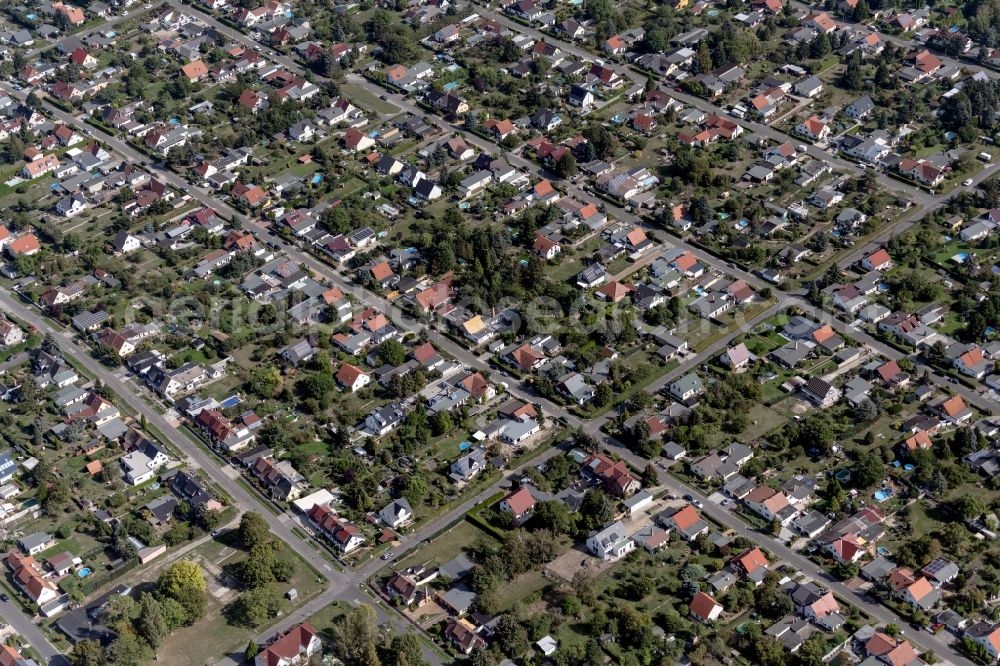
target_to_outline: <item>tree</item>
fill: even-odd
[[[280,421],[271,419],[261,428],[257,435],[257,442],[261,445],[266,446],[273,450],[280,450],[286,446],[288,442],[288,431]]]
[[[576,518],[562,501],[543,501],[536,504],[532,518],[532,524],[562,534],[570,534],[575,530]]]
[[[110,662],[116,666],[139,666],[147,657],[147,651],[146,647],[132,631],[124,631],[118,635],[116,639],[110,644],[107,652]]]
[[[555,169],[556,174],[564,178],[573,177],[577,172],[578,168],[575,156],[571,152],[567,152],[560,157],[556,164]]]
[[[254,547],[249,556],[239,565],[239,576],[242,583],[251,590],[275,583],[274,567],[276,562],[272,548],[267,543]]]
[[[825,412],[812,412],[801,420],[796,427],[793,443],[806,451],[814,449],[825,455],[829,454],[836,440],[836,436],[829,417]]]
[[[605,382],[598,385],[595,391],[593,401],[596,406],[600,407],[604,407],[610,404],[614,398],[614,390],[608,382]]]
[[[494,641],[502,653],[509,655],[521,654],[527,648],[528,642],[527,632],[514,615],[509,612],[502,615],[496,624],[493,636]]]
[[[775,574],[767,574],[762,585],[755,589],[755,604],[762,614],[769,618],[776,619],[784,616],[792,610],[792,603],[790,597],[778,585],[779,576]]]
[[[698,45],[695,63],[698,73],[706,74],[712,70],[712,59],[707,40],[701,40]]]
[[[799,662],[802,666],[822,666],[824,663],[824,657],[828,651],[826,639],[822,633],[818,633],[809,637],[800,648],[797,654]]]
[[[601,489],[590,489],[586,493],[581,504],[580,513],[583,523],[582,527],[588,532],[602,526],[614,518],[616,509],[615,504]]]
[[[135,609],[135,602],[129,595],[116,595],[109,599],[101,609],[100,613],[103,623],[109,626],[131,622],[132,616]]]
[[[238,531],[240,541],[244,550],[249,552],[258,546],[271,544],[272,538],[267,522],[260,514],[253,512],[246,512],[242,515]]]
[[[986,506],[978,496],[969,494],[965,494],[960,497],[954,502],[952,507],[964,521],[970,520],[980,517],[986,510]]]
[[[885,465],[881,458],[873,452],[869,451],[863,451],[859,455],[852,471],[852,481],[860,488],[867,488],[873,485],[882,479],[885,473]]]
[[[256,369],[247,384],[249,390],[263,398],[271,398],[275,396],[282,385],[283,381],[281,374],[277,367],[271,365],[267,365]]]
[[[335,622],[331,629],[331,633],[334,639],[332,643],[337,651],[337,657],[348,660],[357,660],[361,655],[365,643],[373,643],[377,632],[377,620],[374,609],[369,606],[363,605],[355,608]]]
[[[388,339],[379,345],[376,352],[376,356],[380,364],[387,364],[395,367],[402,365],[405,361],[407,351],[401,342],[395,339]]]
[[[386,657],[391,660],[386,666],[428,666],[427,662],[422,658],[422,652],[420,642],[416,635],[412,631],[405,634],[394,636],[387,647],[387,653]]]
[[[621,644],[640,651],[647,649],[653,644],[654,638],[652,621],[648,614],[631,606],[623,606],[618,611],[618,639]]]
[[[99,641],[90,639],[83,639],[75,644],[68,656],[68,658],[72,666],[105,666],[107,662],[107,657],[104,649]]]
[[[455,427],[450,414],[446,411],[439,411],[434,414],[430,420],[432,431],[435,436],[445,435]]]
[[[560,609],[564,615],[571,617],[577,616],[580,612],[582,608],[582,602],[577,596],[569,594],[563,597],[560,601]]]
[[[176,599],[170,598],[164,598],[160,600],[160,610],[166,624],[168,633],[185,625],[187,621],[187,617],[185,609]]]
[[[248,591],[233,603],[231,617],[236,623],[247,627],[257,627],[267,620],[276,616],[283,606],[283,599],[280,593],[272,583]]]
[[[310,375],[299,383],[304,398],[311,398],[320,401],[324,400],[336,389],[336,382],[331,372],[323,371]]]
[[[855,51],[847,62],[841,82],[845,87],[851,90],[860,90],[863,84],[863,78],[861,69],[862,63],[860,51]]]
[[[642,475],[642,485],[647,488],[651,488],[659,485],[659,476],[655,466],[651,463],[648,463],[645,468]]]
[[[169,632],[160,604],[150,593],[142,593],[139,604],[140,610],[137,629],[139,634],[153,649],[157,649]]]
[[[157,591],[160,596],[175,600],[183,607],[185,615],[185,623],[190,624],[203,616],[207,608],[207,587],[200,567],[193,562],[186,560],[181,560],[170,566],[159,578]]]
[[[381,661],[379,657],[376,645],[373,640],[367,640],[361,646],[361,652],[357,660],[358,666],[381,666]]]
[[[787,661],[786,653],[782,644],[776,638],[762,634],[756,638],[752,644],[752,648],[755,658],[752,662],[768,666],[783,666]]]
[[[245,658],[247,662],[253,661],[256,656],[260,651],[260,647],[255,641],[251,639],[248,643],[244,653]]]

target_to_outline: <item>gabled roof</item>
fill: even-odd
[[[690,605],[689,609],[692,615],[703,621],[707,621],[715,608],[720,605],[712,596],[700,591],[694,597]]]
[[[515,516],[522,516],[532,509],[535,504],[535,499],[526,487],[522,487],[504,496],[503,501],[508,505]]]
[[[967,408],[964,401],[960,395],[956,395],[941,404],[942,411],[949,416],[955,417]]]
[[[753,548],[734,558],[733,562],[746,573],[749,574],[761,567],[766,568],[768,563],[767,559],[763,552],[758,548]]]
[[[257,658],[267,666],[277,666],[285,660],[291,660],[297,658],[305,649],[313,639],[318,636],[316,631],[308,622],[297,626],[262,651]]]
[[[616,281],[612,281],[607,283],[600,288],[596,290],[596,293],[603,295],[609,300],[613,302],[619,301],[635,289],[630,285]]]

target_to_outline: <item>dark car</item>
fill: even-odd
[[[687,495],[684,495],[683,499],[690,502],[694,500],[694,496],[690,494],[685,494]]]
[[[0,593],[0,601],[2,601],[6,603],[10,602],[10,600],[9,596],[5,593]]]

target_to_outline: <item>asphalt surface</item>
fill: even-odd
[[[53,333],[62,351],[80,362],[167,437],[197,467],[204,469],[243,509],[258,509],[276,535],[317,568],[329,580],[328,590],[259,635],[262,641],[335,601],[375,604],[380,620],[403,632],[409,625],[396,612],[387,612],[364,591],[362,581],[389,563],[376,560],[347,573],[333,569],[325,559],[291,531],[292,517],[275,515],[262,506],[263,500],[240,487],[212,456],[168,424],[161,414],[138,396],[138,389],[92,358],[87,350],[63,332],[54,330],[35,310],[9,294],[0,292],[0,307],[43,331]],[[488,369],[488,363],[460,345],[420,323],[406,320],[391,303],[354,285],[315,256],[276,238],[280,250],[360,299],[393,314],[393,321],[407,330],[427,333],[437,346],[471,368]],[[623,208],[608,203],[573,182],[560,180],[534,162],[505,151],[479,136],[466,134],[466,142],[493,155],[503,152],[512,165],[532,174],[553,179],[567,194],[586,202],[593,202],[623,222],[647,226],[646,222]],[[799,296],[776,291],[779,301],[742,326],[747,330],[791,304],[890,358],[902,358],[901,353],[860,330],[816,310]],[[887,608],[863,599],[819,571],[809,560],[767,535],[756,533],[753,538],[802,571],[822,578],[825,583],[882,622],[900,622]],[[532,395],[526,384],[509,380],[512,395],[542,404],[547,416],[564,418],[570,426],[578,427],[603,439],[607,448],[642,470],[648,462],[601,435],[600,427],[614,417],[613,413],[583,423],[558,405]],[[236,219],[265,238],[267,228],[239,213],[212,192],[190,184],[174,172],[153,169],[157,177],[228,218]],[[394,552],[398,559],[501,488],[501,481],[405,538]],[[66,661],[16,605],[0,602],[0,612],[50,664],[65,665]],[[906,229],[946,199],[891,180],[883,185],[917,204],[915,212],[883,230],[881,239]],[[78,126],[134,162],[150,162],[149,158],[122,140],[84,124],[83,120],[46,102],[47,111],[62,122]],[[401,95],[384,90],[351,73],[348,80],[366,87],[404,111],[427,118],[446,133],[457,128],[438,116],[431,116]],[[596,56],[577,46],[525,26],[482,7],[475,7],[478,13],[538,39],[542,39],[577,57],[592,59]],[[657,391],[674,379],[710,360],[727,346],[730,335],[716,341],[646,388],[649,392]],[[691,250],[705,265],[743,279],[758,289],[773,286],[693,246],[671,239],[672,244]],[[255,40],[182,3],[172,0],[168,4],[190,12],[229,38],[255,48],[262,48]],[[909,640],[959,664],[969,663],[936,635],[908,635]],[[995,404],[961,385],[953,385],[941,376],[931,375],[935,384],[962,394],[969,404],[992,411]],[[704,511],[712,518],[737,531],[747,531],[747,524],[723,508],[705,501]],[[845,170],[860,173],[858,166],[815,146],[807,146],[808,154]],[[740,119],[743,127],[777,141],[800,141],[766,125]],[[674,90],[670,94],[687,105],[712,113],[725,114],[724,108]],[[305,71],[294,59],[264,48],[270,58],[301,75]],[[703,498],[697,490],[684,486],[671,477],[664,484],[675,492]],[[617,65],[611,65],[628,81],[645,83],[645,75]],[[521,467],[537,464],[561,452],[555,446]],[[28,91],[16,91],[5,82],[0,85],[8,94],[23,100]],[[441,663],[440,655],[424,646],[425,658],[435,664]],[[975,184],[992,175],[1000,165],[993,165],[976,177]],[[857,250],[846,261],[853,264],[864,250]],[[235,654],[218,663],[238,664]],[[884,34],[883,39],[897,43],[904,41]],[[978,69],[963,60],[963,67]]]

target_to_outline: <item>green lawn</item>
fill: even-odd
[[[381,99],[372,93],[366,88],[355,84],[345,83],[340,86],[340,91],[343,96],[355,103],[359,107],[373,110],[381,114],[392,114],[397,113],[401,110],[390,102]]]
[[[468,521],[462,520],[449,530],[439,535],[396,564],[393,568],[403,569],[418,565],[441,565],[459,555],[464,549],[484,543],[493,545],[497,543],[494,538]]]

